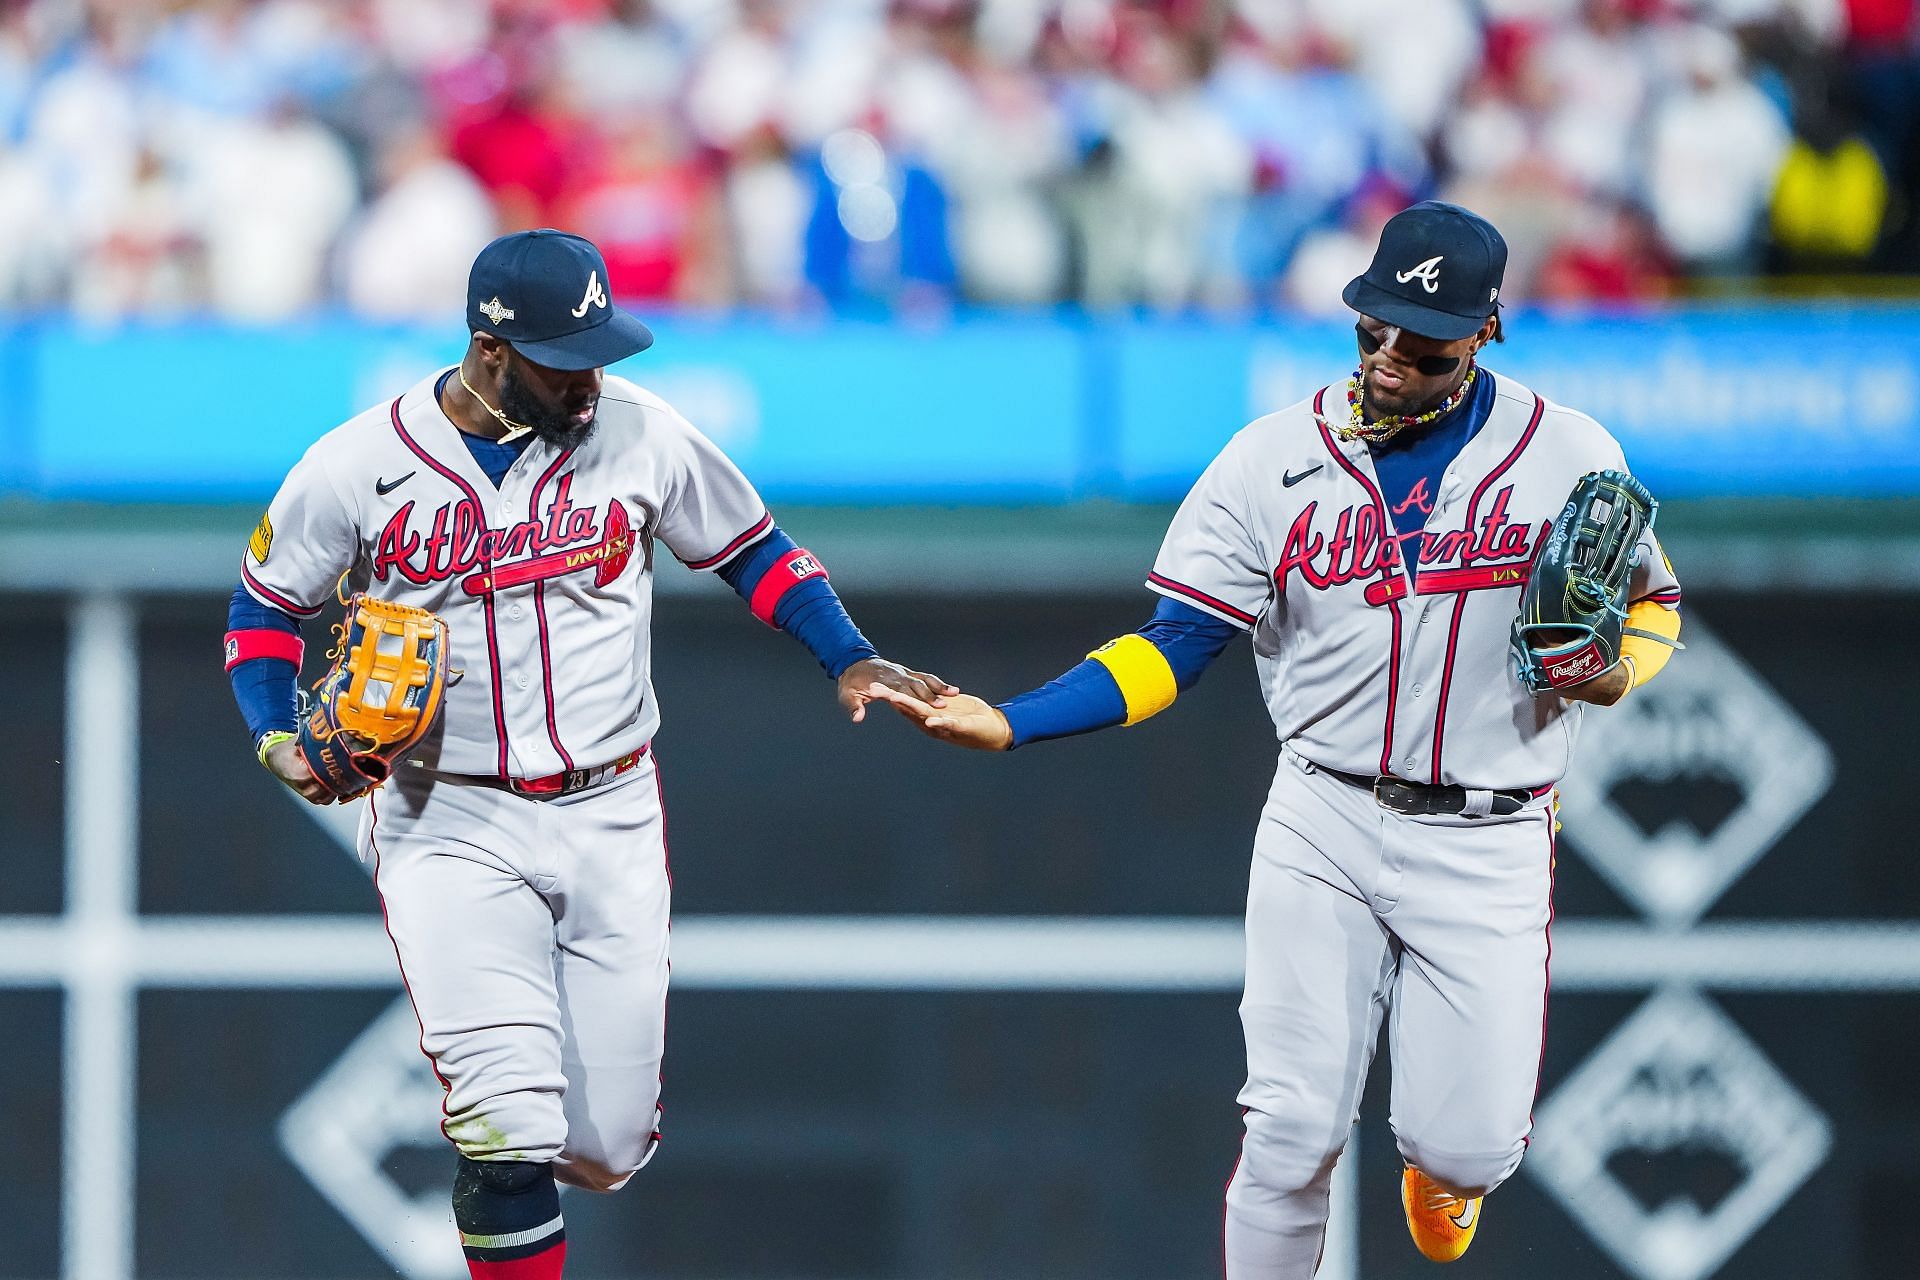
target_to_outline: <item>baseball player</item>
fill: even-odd
[[[1244,1145],[1227,1191],[1225,1249],[1229,1280],[1302,1280],[1315,1274],[1323,1248],[1330,1176],[1353,1124],[1383,1016],[1392,1042],[1391,1122],[1402,1158],[1404,1215],[1419,1251],[1438,1262],[1460,1257],[1477,1230],[1482,1198],[1515,1171],[1527,1142],[1544,1036],[1555,832],[1554,787],[1566,770],[1583,703],[1610,704],[1657,673],[1678,634],[1679,585],[1649,531],[1635,535],[1624,655],[1597,675],[1539,695],[1508,664],[1521,586],[1576,482],[1588,473],[1625,467],[1619,445],[1599,424],[1477,364],[1480,352],[1503,336],[1499,300],[1507,246],[1492,225],[1460,207],[1425,202],[1387,224],[1370,267],[1342,295],[1358,314],[1355,374],[1239,431],[1205,471],[1174,518],[1147,584],[1163,598],[1145,628],[1110,642],[1050,684],[996,706],[963,694],[939,708],[895,691],[879,692],[936,738],[992,751],[1146,719],[1169,706],[1239,632],[1251,633],[1264,694],[1280,740],[1279,766],[1255,838],[1246,921]]]
[[[750,483],[724,454],[659,397],[603,369],[650,346],[647,327],[608,301],[605,260],[588,240],[548,229],[503,236],[481,251],[470,274],[465,358],[319,438],[289,474],[249,542],[231,605],[226,665],[261,762],[276,778],[315,803],[333,798],[300,750],[295,711],[300,622],[328,609],[338,585],[430,611],[447,624],[454,681],[432,731],[367,801],[357,845],[374,878],[426,1052],[445,1089],[443,1131],[459,1152],[452,1204],[469,1269],[475,1280],[558,1280],[566,1249],[555,1181],[602,1192],[621,1188],[655,1151],[668,974],[669,873],[653,740],[661,719],[649,677],[655,546],[727,581],[762,621],[799,639],[838,683],[840,702],[858,722],[875,687],[936,701],[950,689],[939,679],[883,660],[848,618],[819,563],[780,530]]]

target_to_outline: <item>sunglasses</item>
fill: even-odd
[[[1412,363],[1421,375],[1431,377],[1447,374],[1458,368],[1462,361],[1460,356],[1427,355],[1416,358]],[[1384,344],[1384,340],[1367,329],[1363,323],[1356,323],[1355,331],[1361,351],[1368,356],[1376,353]]]

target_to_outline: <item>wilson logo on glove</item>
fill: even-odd
[[[395,764],[427,735],[439,712],[448,675],[448,625],[429,611],[355,594],[347,603],[347,617],[335,627],[334,665],[306,697],[299,723],[299,749],[316,778],[339,800],[352,799],[386,780]]]

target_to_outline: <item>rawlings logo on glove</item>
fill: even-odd
[[[356,594],[349,600],[346,620],[335,627],[334,665],[304,698],[299,724],[298,748],[316,779],[338,800],[352,799],[386,780],[395,764],[424,738],[438,714],[447,679],[448,625],[429,611]]]
[[[1627,613],[1629,581],[1638,559],[1638,543],[1644,531],[1652,525],[1658,505],[1644,485],[1626,472],[1611,470],[1587,474],[1577,483],[1533,564],[1510,637],[1516,676],[1537,694],[1564,690],[1607,672],[1619,661]]]

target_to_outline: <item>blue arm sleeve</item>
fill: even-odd
[[[1031,742],[1077,735],[1123,723],[1126,718],[1125,698],[1106,666],[1088,659],[1039,688],[1018,696],[999,706],[1011,727],[1013,749]]]
[[[745,599],[750,600],[753,589],[778,557],[790,550],[797,550],[797,544],[775,524],[760,541],[749,546],[715,571],[728,585]]]
[[[1088,659],[1045,685],[999,705],[1012,731],[1014,748],[1030,742],[1077,735],[1126,722],[1126,699],[1109,670],[1102,664]],[[1181,691],[1192,686],[1238,631],[1233,626],[1181,603],[1162,598],[1151,621],[1138,631],[1164,655]]]
[[[856,627],[826,577],[806,579],[785,593],[774,610],[774,624],[807,647],[830,677],[837,679],[846,669],[860,661],[878,656],[878,651]],[[760,540],[716,571],[743,599],[750,602],[763,575],[784,556],[800,548],[777,524]]]
[[[1211,615],[1172,599],[1161,597],[1153,619],[1138,631],[1162,652],[1174,673],[1178,687],[1184,691],[1192,686],[1239,632],[1237,628]]]
[[[264,733],[295,730],[296,724],[296,690],[298,671],[294,663],[278,658],[261,657],[238,663],[228,672],[234,696],[252,739],[256,744]],[[228,631],[270,629],[299,634],[299,622],[283,611],[258,603],[243,587],[237,587],[230,601]]]

